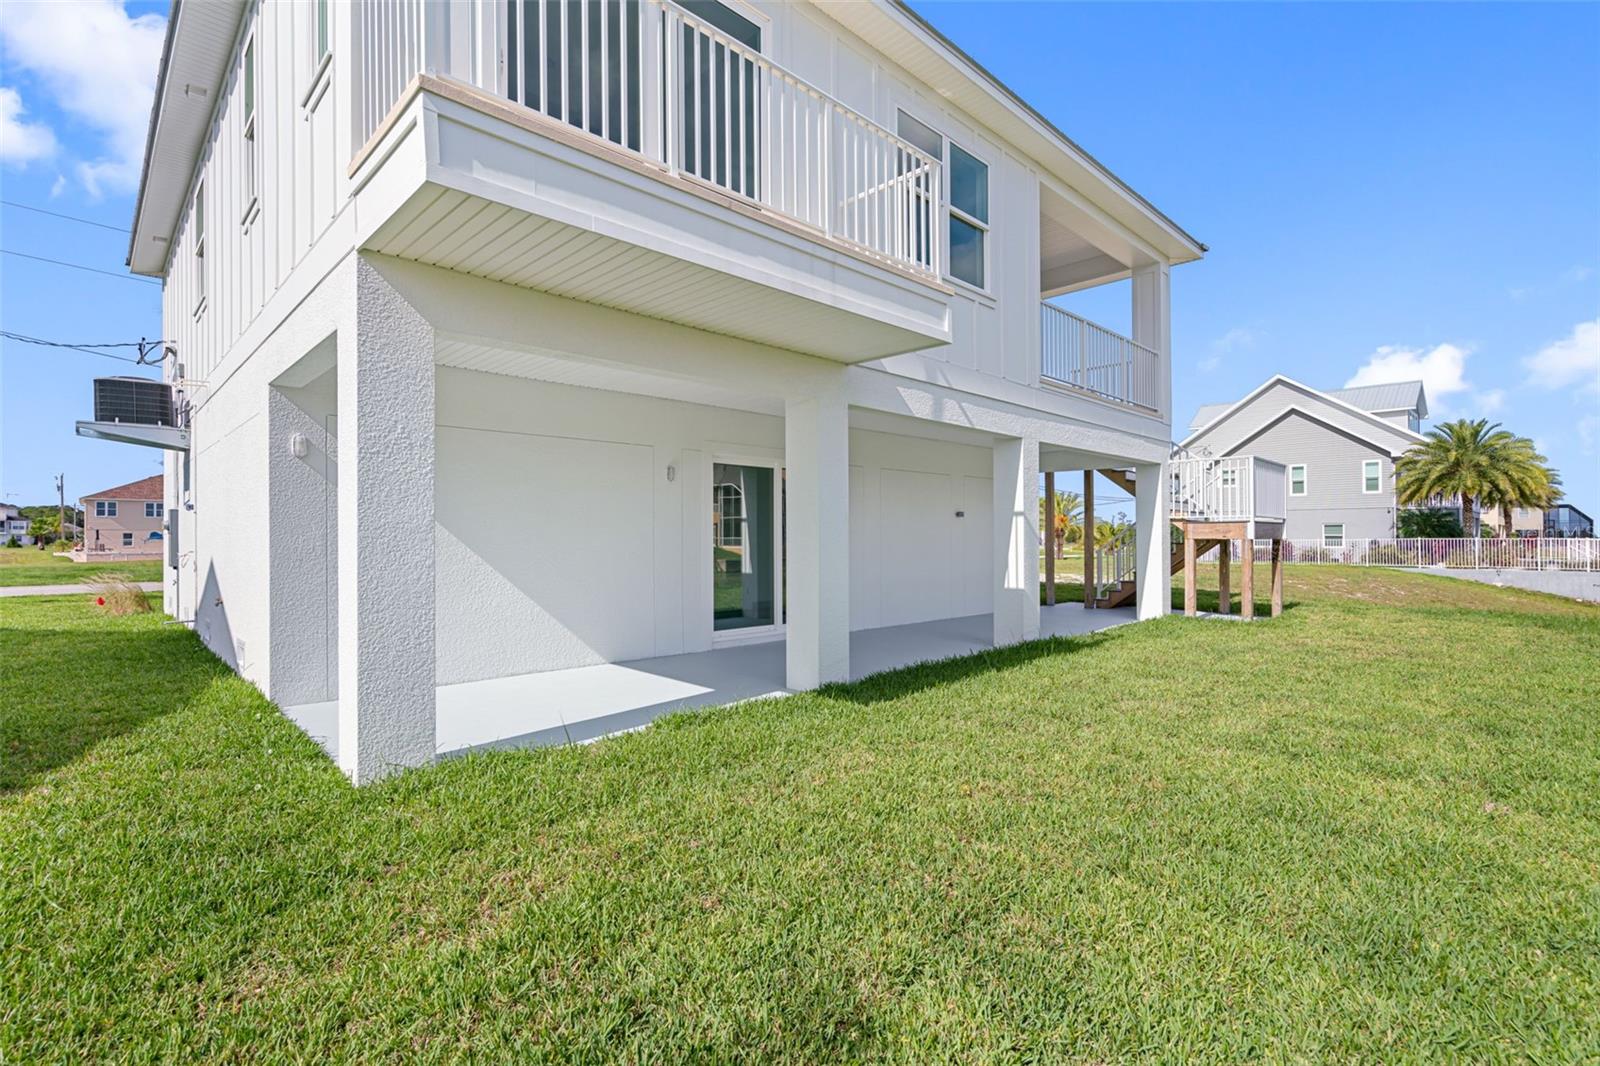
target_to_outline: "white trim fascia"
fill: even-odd
[[[1069,185],[1080,188],[1086,176],[1119,199],[1176,248],[1188,254],[1167,251],[1164,256],[1174,264],[1202,259],[1208,248],[1074,141],[1001,81],[902,0],[888,0],[870,5],[819,3],[816,7],[859,37],[867,36],[841,12],[870,9],[887,15],[899,31],[956,72],[1021,123],[1041,142],[1037,146],[1049,150],[1082,172],[1076,176],[1048,162],[1028,146],[980,121],[974,124],[1039,161],[1042,169]],[[942,98],[947,92],[913,74],[912,81],[926,85]],[[887,53],[867,41],[878,57],[888,59]],[[1118,221],[1118,228],[1134,233],[1134,226]]]
[[[1352,405],[1281,374],[1275,374],[1266,381],[1199,428],[1193,431],[1180,443],[1180,447],[1187,447],[1198,438],[1228,419],[1275,384],[1281,383],[1300,391],[1390,431],[1420,442],[1426,439],[1422,434],[1385,421],[1374,414]],[[1297,410],[1312,417],[1308,412],[1296,405],[1291,405],[1285,410]],[[1326,425],[1326,419],[1316,419]]]

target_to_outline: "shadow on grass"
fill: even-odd
[[[953,684],[979,675],[997,672],[1049,657],[1086,653],[1106,646],[1118,636],[1117,628],[1087,634],[1053,637],[921,663],[875,674],[848,684],[826,686],[820,691],[829,696],[864,705],[895,700],[932,688]]]
[[[45,773],[76,760],[97,745],[180,708],[227,671],[184,627],[163,626],[160,614],[119,617],[95,616],[89,606],[64,598],[29,598],[8,603],[0,633],[0,748],[0,794],[25,788]]]
[[[1220,595],[1216,588],[1197,588],[1197,611],[1215,613],[1220,603]],[[1078,584],[1065,584],[1057,582],[1056,604],[1082,603],[1082,586]],[[1259,619],[1270,618],[1270,594],[1265,599],[1258,595],[1255,600],[1255,616]],[[1171,606],[1174,612],[1183,613],[1183,593],[1181,587],[1175,587],[1172,592]],[[1230,613],[1238,615],[1241,605],[1239,586],[1236,582],[1230,597]],[[1286,613],[1300,606],[1299,602],[1285,598],[1283,609]],[[1041,585],[1041,603],[1043,603],[1043,589]]]

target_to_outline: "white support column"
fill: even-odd
[[[1135,268],[1132,275],[1132,339],[1156,352],[1160,358],[1157,370],[1159,410],[1164,419],[1171,420],[1171,376],[1170,275],[1167,263],[1157,263]]]
[[[368,261],[357,257],[355,335],[338,337],[338,477],[339,764],[357,785],[399,770],[431,762],[435,753],[435,579],[434,522],[435,375],[433,329]]]
[[[787,687],[800,691],[849,678],[849,462],[848,409],[841,391],[829,391],[818,395],[788,399],[785,414],[787,606],[786,651]]]
[[[1171,559],[1167,476],[1164,464],[1148,464],[1135,467],[1136,513],[1136,578],[1137,618],[1143,620],[1160,617],[1169,613],[1171,598]]]
[[[993,444],[993,549],[994,569],[993,640],[997,647],[1037,638],[1040,632],[1038,494],[1038,440],[1002,437]]]

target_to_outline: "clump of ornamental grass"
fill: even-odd
[[[113,615],[125,615],[146,613],[151,610],[146,593],[123,575],[115,574],[93,576],[86,581],[93,591],[95,605],[105,613]]]

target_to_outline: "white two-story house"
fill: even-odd
[[[169,375],[188,403],[187,448],[168,459],[169,610],[320,737],[357,782],[467,746],[619,729],[714,690],[710,662],[759,691],[808,689],[883,665],[869,638],[890,631],[921,658],[950,654],[957,630],[998,646],[1058,631],[1040,618],[1038,500],[1040,470],[1132,469],[1138,485],[1138,617],[1167,611],[1169,552],[1163,468],[1171,443],[1169,268],[1201,257],[1203,247],[900,2],[356,0],[350,3],[211,0],[173,4],[128,260],[134,272],[163,278]],[[1132,338],[1118,335],[1045,302],[1064,293],[1131,278]]]

